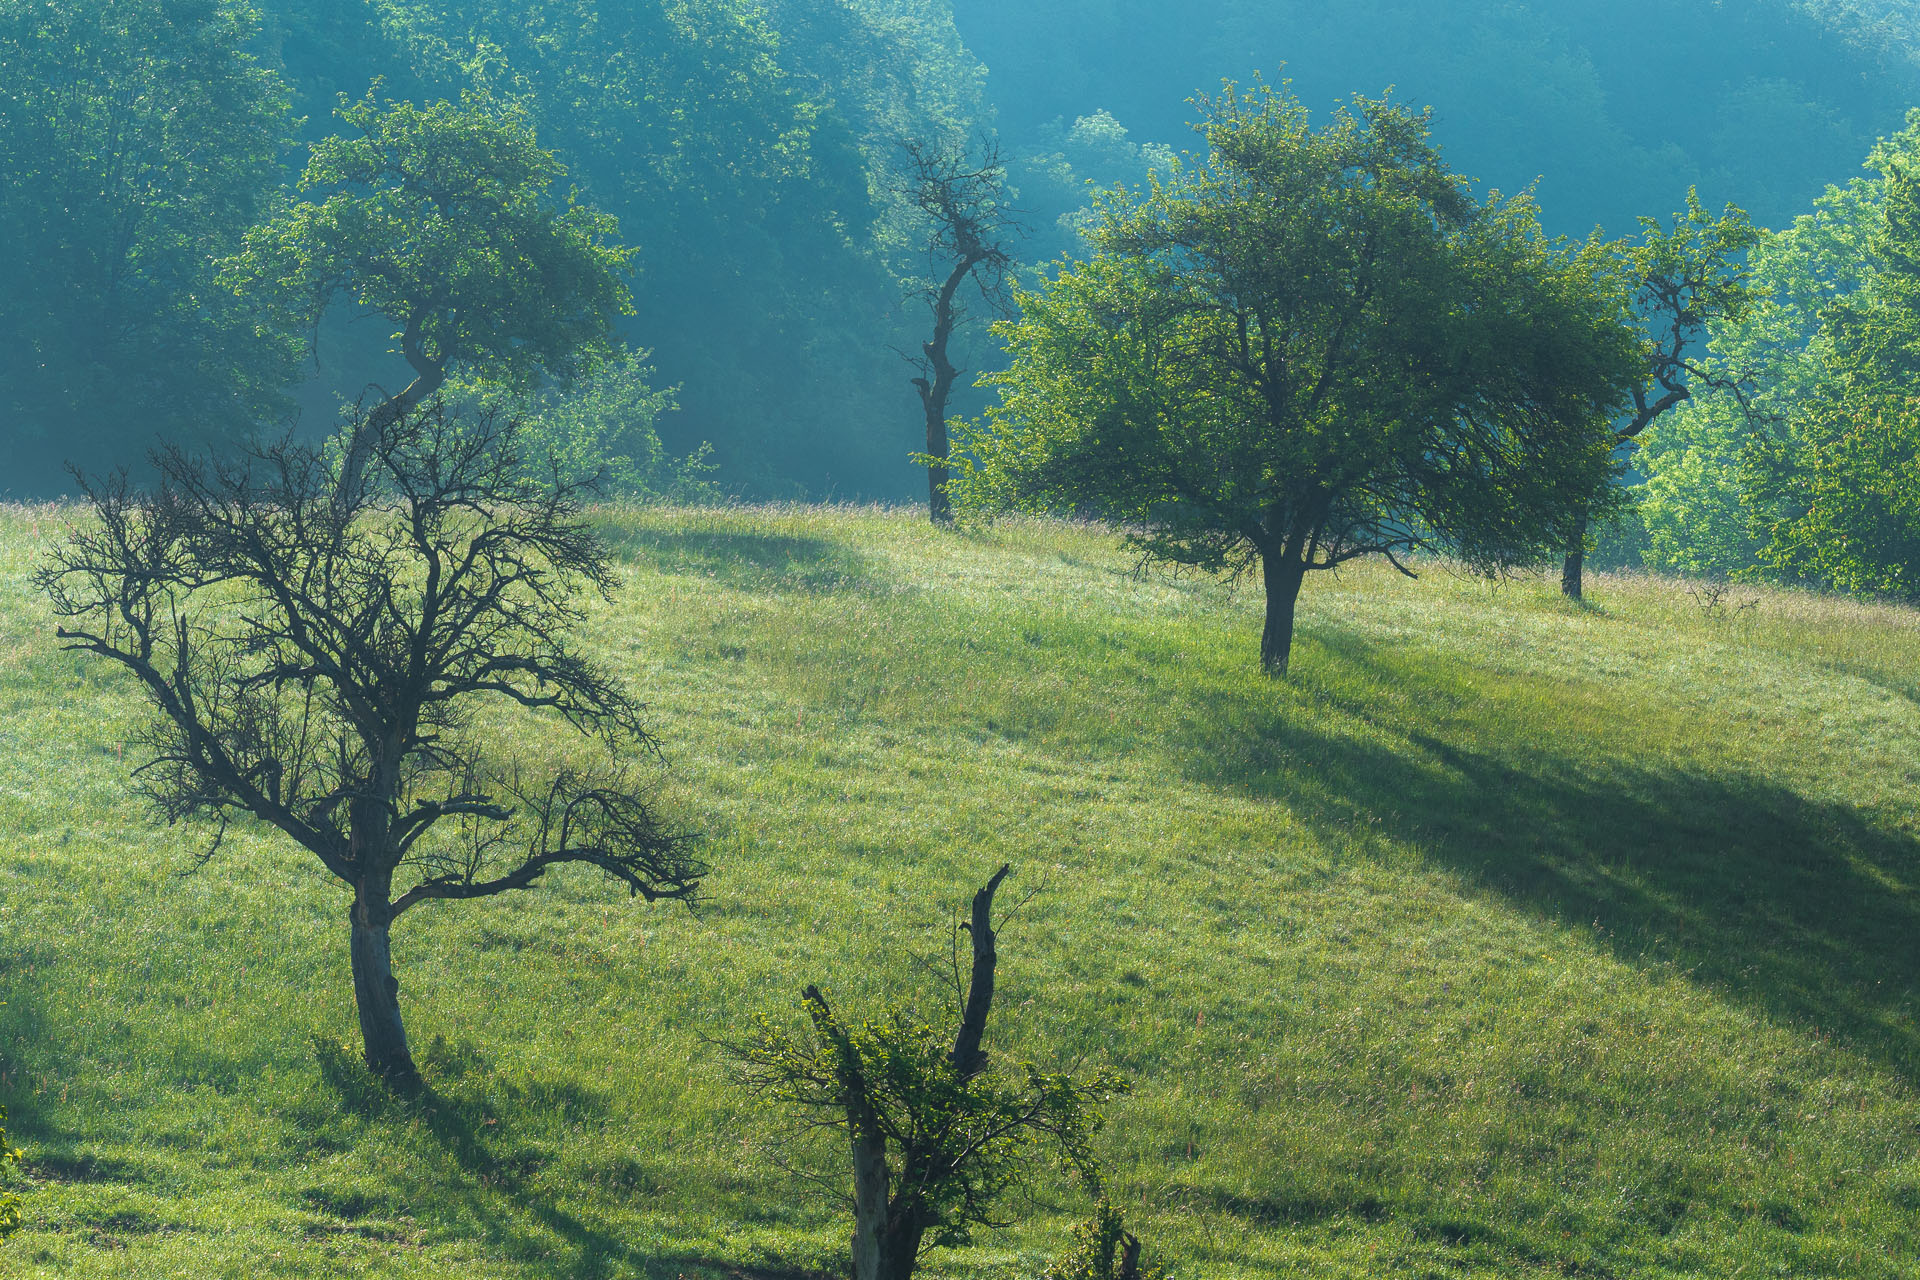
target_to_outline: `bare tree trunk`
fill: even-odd
[[[980,1047],[994,996],[997,959],[996,936],[991,923],[992,903],[998,887],[1012,869],[1007,863],[974,896],[971,906],[971,918],[966,926],[972,943],[972,963],[966,1003],[950,1057],[953,1066],[963,1078],[974,1076],[986,1067],[987,1057]]]
[[[412,1059],[397,999],[398,983],[392,972],[390,949],[391,914],[383,893],[368,893],[364,887],[350,914],[351,926],[350,955],[357,1010],[367,1065],[373,1072],[392,1083],[409,1086],[418,1080],[417,1069]]]
[[[944,463],[950,453],[945,423],[947,403],[960,370],[949,361],[948,348],[958,317],[955,299],[958,290],[979,259],[966,255],[954,266],[933,302],[935,325],[933,336],[922,344],[925,371],[933,376],[911,379],[922,400],[926,429],[926,455],[938,461],[929,466],[930,519],[937,524],[951,524],[953,519],[948,491],[949,469]]]
[[[1567,598],[1577,601],[1583,599],[1583,572],[1588,520],[1583,511],[1577,521],[1574,537],[1564,560],[1561,585],[1563,593]]]
[[[1266,612],[1261,644],[1261,663],[1268,676],[1279,678],[1287,676],[1297,600],[1306,571],[1304,564],[1292,555],[1284,553],[1277,555],[1267,555],[1262,559],[1266,596]]]
[[[445,363],[431,361],[422,350],[419,334],[419,320],[416,316],[402,336],[403,352],[416,373],[414,381],[396,395],[390,396],[356,424],[348,443],[339,486],[333,497],[334,516],[340,522],[359,504],[365,473],[375,443],[384,432],[442,388],[448,378]]]
[[[950,471],[945,461],[950,451],[944,417],[944,396],[936,407],[932,396],[926,396],[926,451],[929,457],[942,460],[928,468],[930,517],[935,524],[953,524],[953,518],[948,488]]]

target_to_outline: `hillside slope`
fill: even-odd
[[[211,866],[185,874],[206,833],[153,827],[125,781],[138,714],[122,682],[57,650],[24,578],[59,513],[0,509],[0,1097],[27,1152],[27,1231],[1,1248],[8,1276],[794,1277],[835,1267],[846,1226],[777,1161],[779,1124],[747,1107],[712,1046],[756,1009],[794,1018],[798,987],[816,979],[846,1008],[890,994],[931,998],[957,904],[1002,859],[1034,896],[1003,934],[1001,1052],[1115,1065],[1138,1081],[1101,1141],[1136,1228],[1181,1277],[1912,1276],[1920,1265],[1919,951],[1920,615],[1753,588],[1714,598],[1662,580],[1600,579],[1584,612],[1533,580],[1493,587],[1436,570],[1414,583],[1364,567],[1309,583],[1291,683],[1256,675],[1257,600],[1210,582],[1143,576],[1099,533],[1046,523],[943,536],[901,512],[814,509],[609,513],[630,580],[591,634],[647,695],[665,750],[668,803],[717,869],[697,912],[632,905],[588,875],[505,900],[408,916],[394,940],[406,1008],[438,1102],[409,1110],[382,1100],[338,1047],[352,1032],[342,894],[281,843],[241,830]],[[935,1276],[1031,1277],[1084,1206],[1066,1186],[1040,1185],[1022,1226],[935,1259]],[[573,749],[558,736],[502,720],[502,749],[537,754]],[[830,1142],[795,1159],[834,1169]]]

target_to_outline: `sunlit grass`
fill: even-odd
[[[335,1047],[352,1036],[343,893],[283,842],[245,830],[209,869],[182,878],[205,832],[153,827],[125,781],[138,711],[120,680],[58,651],[24,577],[61,513],[11,507],[0,518],[0,1097],[28,1154],[28,1228],[0,1257],[27,1276],[683,1276],[834,1271],[847,1225],[776,1161],[778,1122],[747,1107],[713,1046],[750,1010],[790,1011],[800,985],[817,979],[842,1003],[937,998],[950,921],[966,893],[1003,859],[1030,900],[1003,936],[1002,1053],[1117,1066],[1138,1082],[1102,1139],[1119,1199],[1149,1247],[1186,1276],[1910,1276],[1920,1252],[1915,768],[1920,768],[1920,627],[1912,611],[1753,588],[1713,593],[1664,579],[1600,578],[1582,609],[1531,577],[1493,586],[1436,568],[1414,583],[1368,566],[1309,581],[1291,682],[1257,675],[1258,592],[1144,573],[1100,531],[1046,522],[941,534],[899,511],[812,508],[605,512],[628,581],[588,636],[647,696],[666,760],[665,802],[717,869],[699,911],[639,907],[586,874],[513,898],[409,914],[395,934],[403,1001],[437,1101],[403,1108],[373,1091]],[[934,1259],[936,1275],[1030,1277],[1085,1206],[1066,1184],[1039,1184],[1019,1226]],[[576,750],[563,733],[504,721],[502,746],[532,755]]]

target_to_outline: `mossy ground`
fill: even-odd
[[[59,649],[25,577],[64,513],[16,506],[0,514],[0,1097],[26,1155],[27,1230],[0,1248],[0,1273],[31,1276],[691,1277],[835,1272],[847,1224],[786,1163],[835,1169],[837,1146],[793,1144],[732,1085],[715,1043],[759,1009],[798,1019],[797,989],[818,980],[842,1007],[937,998],[953,920],[967,893],[1002,860],[1015,864],[996,1039],[1001,1054],[1116,1066],[1138,1082],[1102,1137],[1117,1197],[1151,1250],[1184,1277],[1908,1277],[1920,1270],[1920,814],[1920,618],[1910,611],[1755,588],[1713,596],[1667,580],[1602,577],[1579,609],[1541,578],[1490,586],[1437,569],[1412,582],[1367,566],[1309,580],[1290,681],[1257,674],[1258,593],[1145,574],[1100,531],[1044,522],[939,534],[905,512],[816,508],[605,512],[628,581],[588,637],[647,697],[665,754],[664,801],[716,868],[699,910],[634,905],[591,874],[560,876],[530,894],[411,913],[395,932],[404,1002],[433,1093],[401,1105],[371,1086],[352,1058],[344,892],[286,843],[249,828],[189,875],[206,832],[154,826],[126,780],[141,712],[126,681]],[[934,1276],[1030,1277],[1086,1207],[1067,1184],[1041,1181],[1013,1227],[932,1259]],[[502,744],[532,758],[576,750],[563,734],[503,718]]]

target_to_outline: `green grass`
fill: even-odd
[[[285,843],[245,829],[209,868],[184,876],[205,832],[154,827],[125,781],[140,713],[125,682],[58,650],[24,578],[60,513],[16,506],[0,518],[0,1096],[27,1157],[27,1230],[0,1249],[7,1276],[707,1277],[835,1272],[848,1225],[775,1154],[836,1168],[837,1146],[786,1147],[779,1121],[748,1106],[712,1045],[753,1009],[795,1017],[798,988],[817,979],[840,1004],[931,998],[963,897],[1004,859],[1026,904],[1003,934],[999,1047],[1050,1063],[1109,1063],[1137,1080],[1100,1141],[1133,1226],[1182,1277],[1910,1277],[1920,1270],[1920,814],[1920,615],[1756,587],[1711,607],[1674,581],[1601,577],[1588,610],[1564,604],[1544,579],[1488,585],[1435,570],[1414,583],[1365,566],[1309,581],[1291,682],[1256,674],[1257,593],[1146,574],[1097,532],[1049,523],[940,535],[903,513],[809,508],[607,515],[630,580],[589,636],[648,697],[669,765],[664,797],[716,868],[698,911],[631,904],[590,874],[482,905],[423,908],[396,931],[403,1001],[434,1092],[430,1104],[391,1103],[338,1047],[352,1035],[343,892]],[[936,1276],[1030,1277],[1086,1207],[1065,1184],[1041,1181],[1015,1227],[934,1259]],[[502,722],[516,752],[571,751],[563,734]]]

